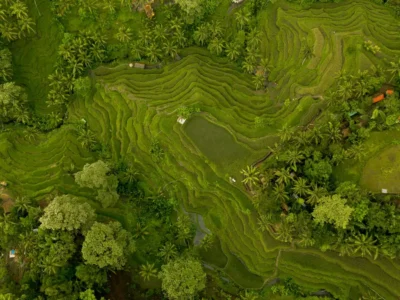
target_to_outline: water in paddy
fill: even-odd
[[[242,161],[251,154],[246,148],[238,144],[230,133],[224,128],[208,121],[202,117],[196,116],[188,120],[185,131],[202,153],[215,163],[225,165],[231,164],[240,160]]]

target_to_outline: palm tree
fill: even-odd
[[[264,86],[265,80],[264,76],[261,74],[255,74],[257,75],[253,76],[253,83],[255,86],[256,90],[257,90]]]
[[[292,242],[293,239],[292,234],[294,229],[292,224],[291,224],[285,220],[283,220],[277,230],[276,237],[279,240],[285,242]]]
[[[245,25],[249,22],[251,16],[249,11],[244,9],[240,9],[235,15],[235,18],[240,28],[241,31]]]
[[[305,42],[304,46],[302,50],[302,54],[304,58],[302,62],[302,66],[306,60],[309,59],[314,56],[313,51],[313,49],[308,45],[306,41]]]
[[[209,49],[211,53],[216,53],[214,54],[220,55],[222,53],[224,46],[224,41],[216,37],[214,38],[213,38],[208,46],[208,50]]]
[[[342,138],[342,136],[340,130],[337,125],[332,123],[333,122],[328,122],[328,128],[327,130],[330,141],[334,143],[337,142],[339,142]]]
[[[290,164],[292,169],[295,171],[297,171],[297,164],[302,162],[305,158],[303,152],[296,149],[297,150],[288,150],[285,154],[286,158],[286,162]]]
[[[261,180],[259,179],[260,173],[255,167],[251,166],[247,166],[247,168],[240,171],[240,172],[244,177],[245,178],[241,181],[245,184],[250,186],[250,188]]]
[[[131,30],[129,27],[125,27],[124,25],[120,27],[119,27],[118,31],[115,35],[115,37],[118,41],[123,42],[123,43],[128,42],[131,40],[132,34]]]
[[[184,31],[180,30],[176,30],[173,36],[173,40],[182,48],[184,48],[186,44],[187,40],[187,39],[184,34]]]
[[[30,117],[29,113],[27,109],[23,109],[20,108],[16,109],[14,113],[14,117],[16,121],[23,124],[27,124],[30,118]]]
[[[227,56],[230,60],[235,61],[237,60],[240,54],[240,50],[239,52],[240,47],[237,43],[233,42],[226,44],[226,47],[225,52]]]
[[[60,267],[62,267],[62,266],[58,260],[58,257],[56,256],[52,257],[50,256],[46,256],[43,261],[41,265],[41,266],[46,274],[47,273],[49,275],[55,275]]]
[[[269,214],[261,214],[257,221],[259,227],[257,228],[262,232],[267,231],[269,227],[273,225],[273,217],[272,213],[267,213]]]
[[[145,265],[141,265],[139,275],[146,281],[150,280],[151,277],[157,277],[157,269],[154,268],[154,264],[149,264],[147,261]]]
[[[245,291],[245,293],[240,294],[240,299],[243,300],[258,300],[260,298],[259,295],[255,294],[257,293],[253,291]]]
[[[22,1],[17,0],[9,7],[9,11],[11,16],[15,16],[18,18],[16,19],[21,19],[25,17],[28,17],[28,9],[25,3],[21,2]]]
[[[261,70],[265,77],[268,77],[268,73],[270,72],[269,64],[269,60],[266,58],[262,58],[260,62]]]
[[[165,55],[169,56],[173,59],[177,56],[178,52],[177,51],[178,49],[175,43],[169,40],[167,40],[163,45],[163,50]]]
[[[361,161],[365,156],[366,154],[366,150],[364,145],[360,143],[361,144],[358,144],[354,145],[347,150],[348,156],[357,160],[357,161]]]
[[[249,33],[247,37],[247,45],[251,48],[256,49],[259,45],[261,42],[261,36],[260,32],[256,29],[252,29]]]
[[[255,66],[254,62],[253,62],[246,60],[245,60],[242,65],[242,67],[245,71],[249,73],[253,73],[255,68]]]
[[[0,19],[4,21],[6,20],[6,9],[4,8],[3,7],[1,3],[0,5]]]
[[[131,184],[137,181],[137,175],[140,173],[130,165],[127,169],[123,174],[123,181],[127,183]]]
[[[310,138],[314,143],[315,145],[319,145],[324,138],[325,134],[324,135],[323,131],[320,126],[315,126],[310,132]]]
[[[16,223],[11,220],[12,216],[11,214],[7,214],[3,213],[3,215],[0,215],[0,229],[2,229],[3,233],[7,235],[7,234],[11,234],[15,232],[15,227]]]
[[[289,170],[284,168],[281,169],[274,172],[276,173],[274,175],[277,177],[276,182],[280,185],[287,185],[290,181],[292,178]]]
[[[38,131],[35,127],[30,127],[30,126],[26,128],[23,133],[24,134],[24,138],[30,141],[31,142],[36,139],[39,132]]]
[[[165,262],[167,262],[176,257],[178,253],[175,245],[170,242],[167,242],[159,251],[159,252],[158,256],[164,259]]]
[[[313,205],[313,206],[317,204],[319,199],[327,195],[327,193],[326,189],[322,187],[318,187],[317,185],[313,183],[311,186],[311,190],[310,188],[307,192],[308,196],[309,195],[306,201],[308,204]]]
[[[281,202],[284,202],[289,199],[288,193],[286,192],[285,187],[284,185],[280,184],[275,184],[275,185],[272,192],[272,196],[276,199]]]
[[[136,239],[140,238],[145,239],[146,236],[150,234],[149,233],[147,230],[147,226],[144,226],[144,227],[138,222],[136,225],[135,233],[134,233],[133,237]]]
[[[309,187],[307,184],[307,180],[304,178],[299,178],[299,179],[295,181],[294,185],[293,190],[297,195],[301,196],[305,196],[309,191]]]
[[[278,131],[279,135],[280,138],[283,143],[287,142],[291,140],[294,134],[294,130],[286,124],[282,127],[283,128]]]
[[[196,43],[202,45],[204,45],[209,38],[209,26],[205,24],[201,24],[194,33],[193,37]]]
[[[353,248],[354,248],[353,253],[356,254],[360,252],[363,257],[367,255],[373,256],[372,255],[372,253],[375,252],[374,259],[376,259],[378,255],[378,248],[376,244],[377,240],[376,240],[371,236],[367,234],[359,234],[354,237],[350,237],[349,241]]]
[[[25,31],[28,35],[31,31],[31,33],[35,33],[35,30],[31,27],[35,25],[35,24],[32,19],[28,17],[24,17],[24,18],[18,20],[18,26],[20,30],[19,34],[18,34],[20,38],[24,33]]]
[[[134,59],[139,60],[141,59],[143,52],[143,50],[139,42],[140,41],[135,41],[135,42],[131,44],[131,55],[132,55]]]
[[[392,78],[389,80],[392,81],[396,75],[400,78],[400,57],[396,63],[396,61],[390,62],[390,66],[392,66],[387,70],[392,74],[393,74]]]
[[[303,231],[299,236],[299,240],[295,242],[302,247],[310,247],[314,245],[315,243],[315,239],[313,238],[312,237],[311,231],[307,230],[305,231]]]
[[[342,100],[347,100],[351,98],[354,92],[354,87],[353,83],[349,81],[346,81],[339,85],[337,92],[336,90],[336,92],[338,96],[342,98]]]
[[[89,149],[95,144],[96,140],[95,135],[90,129],[85,128],[78,131],[78,136],[77,140],[81,143],[82,147],[88,148]]]
[[[222,29],[221,25],[219,21],[212,21],[209,25],[209,30],[211,34],[211,37],[214,38],[220,37],[222,34]]]
[[[155,43],[151,43],[146,49],[146,55],[150,60],[152,62],[156,62],[158,61],[160,56],[161,56],[161,50]]]
[[[154,27],[153,31],[153,35],[155,39],[162,42],[163,41],[166,39],[166,31],[162,24],[158,24]]]
[[[175,17],[175,18],[171,20],[170,28],[175,31],[181,30],[182,28],[182,22],[179,18]]]
[[[0,32],[3,37],[8,41],[12,41],[17,39],[18,37],[18,32],[16,27],[10,22],[3,22],[3,24],[0,24]]]

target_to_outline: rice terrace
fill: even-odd
[[[400,0],[0,0],[0,299],[240,299],[245,300],[268,299],[400,299]]]

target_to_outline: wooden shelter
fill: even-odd
[[[14,202],[11,197],[7,194],[3,194],[5,193],[1,194],[0,193],[1,206],[6,214],[10,213],[13,206],[14,206]]]
[[[145,64],[141,63],[135,63],[134,66],[135,68],[144,69],[145,69]]]

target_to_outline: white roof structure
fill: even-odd
[[[16,254],[16,253],[15,249],[11,249],[13,250],[10,250],[9,255],[10,258],[14,258]]]
[[[388,193],[388,190],[387,189],[382,189],[382,193],[386,193],[384,194]]]
[[[129,67],[133,68],[132,67],[135,65],[133,63],[129,63]]]
[[[181,117],[180,116],[177,120],[177,122],[183,125],[186,121],[187,120]]]

